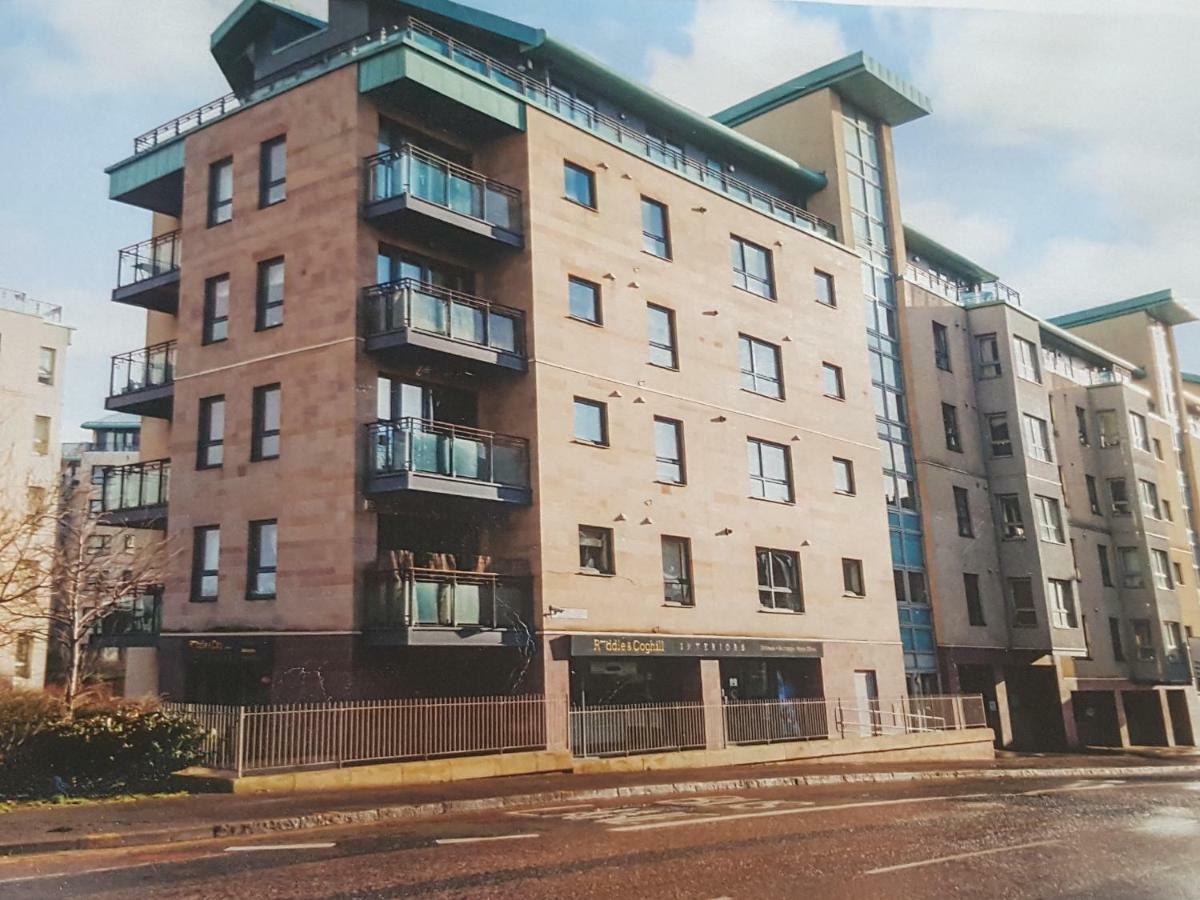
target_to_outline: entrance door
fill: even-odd
[[[855,670],[854,675],[855,699],[855,723],[859,737],[880,734],[878,691],[875,670]]]

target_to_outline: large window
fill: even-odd
[[[945,443],[947,449],[954,452],[962,452],[962,444],[957,414],[957,408],[951,404],[941,403]]]
[[[1015,494],[1001,494],[996,496],[1001,519],[1002,535],[1004,539],[1023,539],[1025,535],[1025,529],[1019,495]]]
[[[600,446],[608,446],[608,433],[606,404],[577,397],[574,400],[574,436],[576,440]]]
[[[1150,552],[1154,582],[1157,588],[1165,590],[1174,590],[1174,585],[1170,568],[1170,563],[1168,555],[1164,550],[1152,548]]]
[[[202,343],[208,344],[226,340],[228,336],[228,327],[230,288],[229,276],[226,274],[207,279],[205,284]]]
[[[1041,383],[1041,376],[1036,344],[1021,337],[1013,336],[1013,342],[1016,374],[1020,377],[1034,382]]]
[[[938,322],[932,322],[932,329],[935,364],[938,369],[949,372],[951,368],[951,362],[950,347],[947,327],[943,324]]]
[[[1078,624],[1072,581],[1058,579],[1048,579],[1048,590],[1052,624],[1057,628],[1076,628]]]
[[[598,325],[602,323],[600,285],[571,275],[568,280],[568,310],[571,317]]]
[[[1120,434],[1119,419],[1115,410],[1101,410],[1096,413],[1100,445],[1103,448],[1116,446],[1120,444]]]
[[[643,244],[643,251],[664,259],[671,259],[671,250],[667,207],[661,203],[645,197],[641,197]]]
[[[783,386],[779,347],[745,335],[739,335],[739,356],[741,372],[741,385],[743,389],[759,394],[777,399],[783,397]]]
[[[1161,519],[1162,517],[1156,484],[1144,479],[1139,481],[1139,491],[1143,512],[1146,517],[1154,519]]]
[[[815,299],[824,306],[837,307],[837,301],[834,278],[831,274],[818,270],[814,270],[814,283]]]
[[[648,303],[647,308],[647,316],[649,347],[649,362],[654,365],[670,369],[678,369],[674,311]]]
[[[210,165],[209,172],[208,203],[208,226],[212,227],[231,220],[233,209],[233,158],[227,158]]]
[[[736,236],[731,236],[731,259],[733,271],[733,285],[768,299],[775,299],[775,291],[771,251]]]
[[[259,262],[258,269],[256,304],[256,330],[263,330],[279,326],[283,323],[284,287],[285,266],[284,259],[280,258]]]
[[[220,551],[220,534],[218,526],[203,526],[194,529],[191,601],[197,602],[214,602],[218,596],[219,557]]]
[[[591,526],[579,525],[578,530],[580,569],[587,573],[613,575],[614,569],[612,546],[613,534],[611,529]]]
[[[254,388],[252,400],[252,435],[251,460],[256,461],[277,458],[280,454],[281,408],[281,388],[278,383]]]
[[[686,480],[684,463],[683,432],[682,422],[672,419],[656,417],[654,421],[654,428],[656,463],[656,479],[661,482],[672,484],[684,484]]]
[[[843,371],[841,367],[828,362],[822,362],[822,379],[824,394],[829,397],[839,399],[845,399]]]
[[[748,437],[747,445],[748,461],[752,497],[781,502],[790,502],[793,498],[789,455],[786,447]]]
[[[663,536],[661,540],[664,595],[664,602],[692,606],[695,601],[692,582],[691,567],[690,541],[686,538]]]
[[[202,469],[220,467],[223,463],[223,445],[225,422],[225,399],[222,394],[210,397],[202,398],[199,405],[197,455],[197,468]]]
[[[992,457],[1012,457],[1012,442],[1006,413],[993,413],[986,416],[991,453]]]
[[[1012,606],[1013,622],[1014,627],[1036,627],[1038,619],[1034,599],[1031,579],[1026,577],[1008,579],[1009,593]]]
[[[250,523],[248,552],[247,599],[273,599],[276,595],[277,545],[277,520],[263,520]]]
[[[974,532],[969,503],[969,495],[967,489],[959,486],[952,486],[953,496],[957,522],[957,530],[960,537],[974,538]]]
[[[798,557],[795,552],[762,548],[757,548],[756,552],[760,606],[767,609],[803,612],[803,598]]]
[[[1033,500],[1037,514],[1039,536],[1042,541],[1062,544],[1066,542],[1059,501],[1055,498],[1036,495]]]
[[[853,461],[846,459],[834,457],[833,462],[835,492],[842,494],[852,495],[856,493],[856,488]]]
[[[286,137],[281,136],[261,144],[260,152],[260,207],[266,207],[282,201],[286,199]]]
[[[1137,547],[1118,547],[1118,556],[1123,588],[1140,588],[1144,586],[1144,577],[1141,557]]]
[[[1025,427],[1026,449],[1026,455],[1034,459],[1046,462],[1052,462],[1047,424],[1045,420],[1028,414],[1023,414]]]
[[[1146,619],[1132,619],[1131,623],[1138,660],[1145,662],[1154,661],[1156,657],[1156,651],[1153,640],[1153,634],[1150,621]]]
[[[851,596],[862,597],[866,595],[862,560],[853,558],[842,558],[843,583],[844,593]]]
[[[595,209],[597,205],[594,174],[589,170],[569,162],[564,162],[564,191],[567,199],[589,208]]]
[[[42,347],[39,350],[37,382],[49,386],[54,384],[55,379],[56,359],[56,352],[54,348]]]
[[[982,627],[986,625],[983,607],[978,574],[964,573],[963,578],[969,626]]]
[[[1134,447],[1143,451],[1150,452],[1151,448],[1149,441],[1146,420],[1144,416],[1134,412],[1130,412],[1129,417],[1131,439]]]
[[[1002,374],[1002,365],[1000,359],[999,347],[996,333],[979,335],[975,338],[977,365],[977,377],[981,380],[996,378]]]

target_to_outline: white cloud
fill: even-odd
[[[693,19],[685,29],[691,45],[687,51],[679,54],[657,46],[647,52],[650,86],[675,100],[705,113],[712,113],[847,54],[848,50],[839,24],[831,18],[799,12],[799,7],[759,0],[700,0]]]
[[[1015,228],[1011,221],[982,213],[964,212],[944,199],[924,199],[902,203],[904,221],[936,240],[952,241],[954,249],[983,266],[988,267],[1007,253],[1013,242]]]

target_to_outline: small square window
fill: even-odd
[[[577,397],[574,400],[574,436],[576,440],[600,446],[608,446],[608,434],[606,404]]]
[[[569,315],[574,318],[598,325],[602,323],[600,285],[573,276],[568,278],[568,301]]]
[[[585,572],[610,575],[615,571],[612,552],[613,534],[611,529],[591,526],[579,525],[578,530],[580,569]]]
[[[843,583],[845,593],[859,597],[865,596],[865,586],[862,561],[857,559],[842,558]]]
[[[845,399],[845,393],[842,367],[826,362],[822,366],[823,389],[826,396],[838,399]]]
[[[596,198],[594,174],[589,170],[569,162],[564,162],[564,188],[566,198],[576,203],[592,209],[596,209]]]
[[[856,493],[853,462],[847,459],[833,457],[835,492],[843,494],[852,495]]]
[[[837,307],[837,301],[833,276],[820,270],[814,270],[814,281],[815,299],[821,304],[832,307]]]

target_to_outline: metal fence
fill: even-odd
[[[705,705],[697,702],[669,704],[650,703],[589,708],[573,708],[570,712],[571,752],[576,757],[606,756],[693,749],[706,747]]]
[[[113,356],[111,361],[109,397],[117,397],[143,390],[172,384],[174,379],[176,352],[176,341],[169,341]]]

